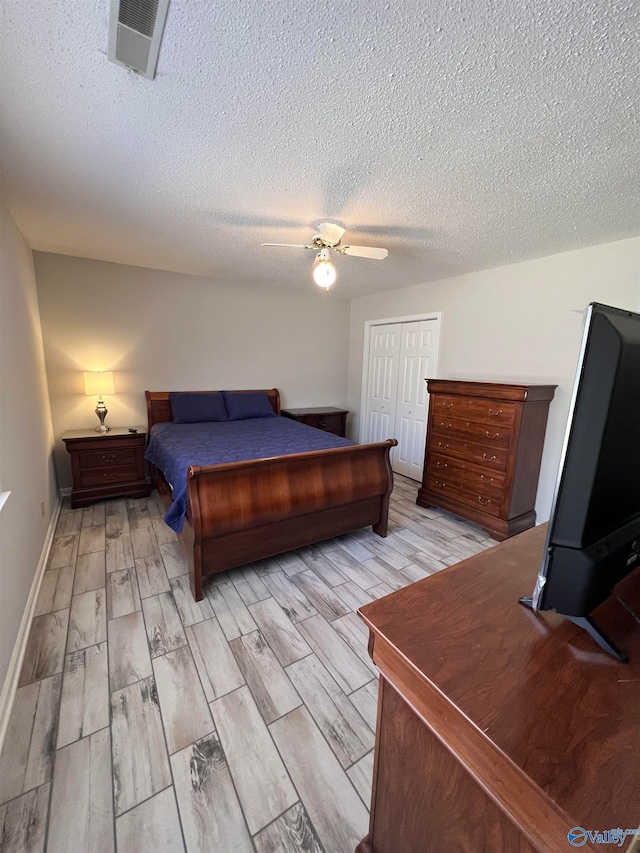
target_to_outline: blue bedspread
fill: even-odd
[[[222,422],[177,424],[172,422],[156,424],[152,427],[145,458],[163,472],[165,478],[172,488],[172,504],[165,516],[166,523],[176,532],[182,532],[186,510],[186,495],[187,473],[189,465],[203,466],[353,445],[351,441],[283,417],[273,417]]]

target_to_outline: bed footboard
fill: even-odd
[[[189,469],[187,488],[187,522],[183,541],[188,550],[191,586],[195,600],[203,599],[202,581],[205,576],[313,543],[371,524],[378,535],[386,537],[389,501],[393,480],[389,456],[390,450],[397,442],[391,439],[377,444],[358,445],[205,467],[193,466]]]

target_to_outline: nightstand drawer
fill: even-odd
[[[309,415],[299,419],[300,421],[310,426],[340,435],[344,435],[344,431],[345,415],[328,415]]]
[[[80,472],[80,479],[79,486],[82,488],[112,484],[126,483],[139,480],[138,468],[136,464],[125,466],[113,467],[106,470],[100,469],[90,470],[84,470]]]
[[[93,451],[79,452],[78,459],[81,470],[90,469],[101,469],[107,467],[127,465],[131,466],[136,464],[138,452],[135,447],[116,448],[110,449],[106,449],[102,451]]]
[[[282,409],[281,415],[307,425],[345,438],[347,410],[331,407],[315,407],[313,408],[304,408]]]

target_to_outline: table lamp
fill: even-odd
[[[102,372],[84,372],[84,377],[85,395],[90,396],[97,396],[98,400],[96,410],[95,410],[100,422],[99,426],[94,429],[98,432],[103,433],[108,432],[110,428],[103,423],[108,412],[103,400],[103,395],[113,395],[114,391],[113,372],[108,371]]]

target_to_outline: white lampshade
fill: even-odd
[[[114,395],[114,389],[113,372],[109,371],[101,372],[84,372],[84,377],[85,395],[102,397],[104,395]]]

